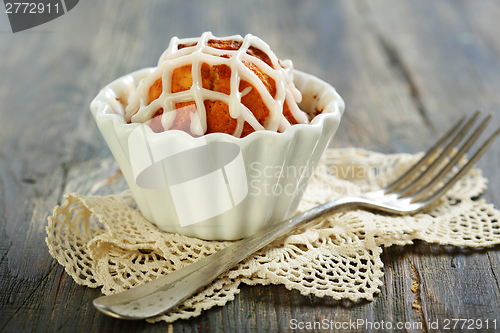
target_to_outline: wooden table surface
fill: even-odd
[[[466,1],[355,0],[327,1],[145,1],[85,0],[60,18],[24,32],[12,34],[6,14],[0,14],[0,330],[10,332],[110,332],[289,331],[291,319],[306,321],[366,319],[375,322],[423,322],[423,331],[434,331],[428,323],[437,320],[460,318],[496,321],[500,330],[500,247],[477,250],[440,246],[418,242],[413,246],[384,248],[384,283],[374,301],[357,304],[325,298],[306,297],[280,286],[242,286],[235,300],[222,307],[216,307],[191,320],[180,320],[172,324],[122,321],[108,317],[95,310],[91,302],[101,291],[77,285],[50,256],[44,241],[47,217],[67,192],[89,193],[91,186],[108,172],[112,157],[89,111],[89,102],[105,84],[129,72],[154,65],[172,36],[195,37],[208,30],[219,36],[251,33],[265,39],[279,57],[292,59],[296,68],[315,75],[334,85],[346,101],[347,110],[331,147],[360,147],[386,153],[403,152],[413,153],[424,150],[460,116],[478,109],[498,114],[500,110],[500,3],[496,0]],[[500,141],[478,163],[491,182],[482,197],[500,207]],[[418,293],[410,291],[415,281],[421,285]],[[415,300],[421,304],[421,310],[411,307]],[[491,129],[500,124],[497,116]]]

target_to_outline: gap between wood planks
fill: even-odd
[[[431,130],[435,129],[433,125],[428,116],[428,112],[424,105],[418,88],[412,76],[411,72],[402,60],[399,53],[393,44],[389,42],[389,40],[379,33],[377,33],[379,43],[382,49],[387,57],[392,68],[397,72],[399,77],[408,85],[410,95],[413,103],[420,114],[425,123]]]
[[[382,52],[386,57],[389,63],[390,67],[404,83],[408,86],[410,98],[425,124],[432,132],[435,132],[435,127],[429,118],[428,111],[425,107],[420,91],[411,71],[405,63],[396,47],[390,41],[386,36],[382,34],[373,22],[368,13],[367,4],[363,1],[356,1],[354,6],[358,12],[360,16],[362,16],[369,27],[368,31],[372,31],[376,42],[379,45]]]
[[[494,278],[496,284],[499,289],[500,289],[500,285],[499,280],[496,274],[495,275],[495,270],[493,269],[494,265],[491,259],[490,252],[488,251],[487,250],[486,254],[489,263],[489,267],[491,271],[491,273]]]
[[[63,162],[61,166],[63,171],[62,180],[60,188],[60,193],[58,196],[58,205],[61,206],[63,205],[64,196],[64,192],[67,182],[70,166],[70,162]]]

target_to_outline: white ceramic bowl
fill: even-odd
[[[250,236],[265,227],[289,217],[294,214],[315,168],[337,129],[344,110],[344,102],[333,87],[314,76],[294,70],[294,83],[304,97],[299,105],[302,110],[310,114],[321,111],[309,124],[294,125],[282,133],[267,131],[257,131],[243,138],[238,138],[222,133],[212,133],[196,139],[184,132],[175,130],[155,134],[147,126],[135,123],[127,124],[123,117],[124,109],[120,102],[137,87],[139,81],[149,75],[155,68],[146,68],[122,77],[104,87],[92,102],[90,107],[99,129],[118,163],[143,216],[163,230],[208,240],[234,240]],[[146,137],[153,143],[167,148],[167,157],[179,152],[186,151],[207,143],[233,143],[240,148],[239,164],[246,174],[246,184],[238,184],[247,189],[247,195],[232,201],[233,208],[200,222],[185,225],[176,210],[173,193],[168,186],[162,189],[149,189],[136,185],[137,170],[132,167],[129,143],[131,132],[142,126]],[[222,201],[221,192],[202,197],[193,195],[197,201],[191,203],[192,210],[197,212],[197,207],[215,207]]]

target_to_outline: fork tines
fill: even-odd
[[[461,178],[473,167],[476,162],[490,146],[500,133],[500,128],[495,131],[483,144],[464,166],[459,163],[484,130],[492,118],[492,114],[487,115],[480,125],[464,140],[481,113],[478,109],[464,124],[465,116],[459,121],[442,137],[438,141],[416,164],[401,177],[384,189],[384,193],[394,193],[400,198],[409,198],[412,202],[418,202],[429,203],[442,196]],[[436,188],[443,180],[448,181],[443,185],[437,189]],[[453,168],[458,164],[459,170]],[[457,145],[463,141],[462,146]],[[444,178],[452,177],[448,179]]]

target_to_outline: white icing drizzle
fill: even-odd
[[[213,36],[211,32],[205,32],[198,38],[179,39],[175,36],[171,40],[169,46],[160,57],[157,69],[148,77],[141,82],[134,93],[130,97],[125,112],[126,121],[144,123],[150,120],[159,108],[163,108],[161,123],[165,130],[169,129],[175,120],[176,112],[175,103],[194,101],[196,105],[196,113],[190,114],[191,120],[191,125],[190,129],[193,134],[200,135],[206,132],[207,128],[206,112],[204,104],[204,100],[220,100],[228,105],[230,116],[238,121],[233,136],[240,137],[242,132],[244,123],[247,122],[256,130],[284,131],[291,126],[283,114],[283,108],[286,101],[292,115],[298,123],[309,123],[306,114],[299,109],[296,103],[301,101],[302,96],[293,83],[293,63],[289,60],[280,62],[267,43],[255,36],[248,34],[243,38],[239,35],[220,38]],[[229,95],[219,92],[209,90],[202,88],[201,66],[204,62],[211,66],[224,64],[230,67],[231,71]],[[241,103],[241,98],[250,92],[253,87],[248,87],[239,93],[239,86],[242,79],[249,82],[259,92],[263,102],[269,110],[269,115],[263,127],[258,121],[250,110]],[[176,93],[171,93],[171,80],[174,69],[191,64],[192,84],[190,89]],[[256,66],[265,74],[274,79],[276,86],[276,94],[274,99],[256,74],[242,62],[243,60]],[[223,50],[214,48],[207,45],[209,39],[220,40],[231,40],[243,42],[238,50]],[[149,88],[162,77],[162,93],[158,98],[150,103],[149,98]],[[246,53],[251,46],[263,51],[270,59],[274,69],[258,58]],[[178,50],[178,44],[190,45],[197,44]],[[229,55],[230,59],[219,57],[222,55]]]

